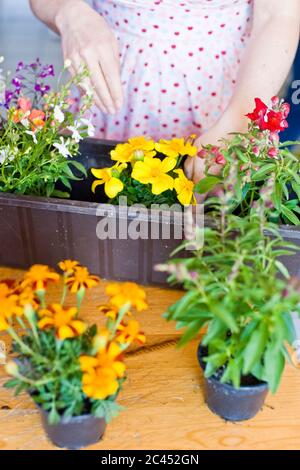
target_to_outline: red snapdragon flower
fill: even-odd
[[[256,106],[252,113],[246,115],[249,119],[256,123],[261,131],[268,130],[273,133],[278,133],[286,129],[288,126],[286,119],[288,117],[290,110],[290,105],[284,102],[281,105],[278,97],[272,97],[272,104],[273,108],[269,109],[266,104],[262,102],[263,101],[256,97],[255,102]]]

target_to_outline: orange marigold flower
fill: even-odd
[[[78,261],[72,260],[63,260],[65,261],[61,261],[58,265],[61,270],[66,274],[68,275],[73,273],[75,269],[75,268],[79,267],[80,263]]]
[[[139,286],[135,283],[131,282],[126,282],[124,283],[110,283],[106,288],[106,293],[111,297],[110,304],[115,307],[119,309],[125,305],[125,304],[129,304],[133,307],[140,311],[147,309],[148,306],[146,302],[146,294],[144,290]]]
[[[144,334],[140,331],[140,326],[138,322],[133,319],[129,321],[127,325],[122,323],[118,326],[118,331],[119,333],[117,337],[117,341],[122,344],[131,344],[135,341],[140,342],[138,343],[143,344],[146,342],[146,338]]]
[[[37,326],[41,329],[45,329],[52,328],[56,330],[57,337],[61,340],[78,336],[82,335],[85,331],[87,327],[83,321],[76,319],[77,308],[65,308],[59,304],[53,304],[48,308],[42,310],[38,312],[40,319]]]
[[[48,266],[44,265],[33,265],[25,275],[22,283],[21,284],[22,288],[29,286],[35,290],[44,290],[48,282],[58,282],[60,277],[59,274],[51,270]]]
[[[9,296],[1,298],[0,301],[0,331],[6,330],[9,326],[9,322],[8,320],[12,318],[14,316],[20,316],[24,314],[23,308],[19,305],[18,300],[19,302],[19,296],[17,295],[9,295]]]
[[[121,351],[122,353],[120,346],[115,342],[111,342],[110,344],[100,349],[96,356],[81,356],[79,360],[81,368],[83,372],[82,385],[83,390],[86,395],[97,400],[104,399],[116,393],[119,387],[119,379],[124,376],[126,368],[123,362],[120,361]]]
[[[119,388],[119,383],[112,369],[104,369],[101,368],[97,369],[92,369],[88,372],[83,374],[82,381],[82,389],[86,396],[93,399],[98,400],[103,400],[110,396],[115,394]]]
[[[100,281],[100,278],[96,276],[91,275],[86,267],[82,267],[80,266],[75,268],[73,275],[69,277],[65,280],[66,285],[69,287],[71,293],[76,293],[82,288],[88,289],[94,287],[98,285]]]

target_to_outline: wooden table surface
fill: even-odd
[[[225,422],[210,412],[204,402],[202,391],[203,379],[196,358],[197,341],[194,341],[184,349],[176,350],[175,346],[178,336],[173,324],[166,323],[162,318],[162,314],[167,307],[182,295],[181,292],[150,287],[146,288],[150,309],[138,316],[147,337],[147,343],[143,348],[132,351],[127,358],[128,372],[128,379],[118,401],[127,408],[109,424],[103,440],[89,450],[129,450],[134,449],[195,450],[219,449],[228,450],[257,449],[300,449],[300,374],[298,369],[287,366],[282,384],[276,397],[268,395],[264,408],[255,419],[242,423],[231,423]],[[28,396],[23,394],[16,398],[12,396],[12,391],[0,388],[0,450],[32,450],[55,449],[47,439],[40,424],[39,413]],[[95,308],[103,299],[105,282],[101,286],[91,291],[86,297],[81,315],[93,322],[102,322],[99,313]],[[20,275],[20,271],[2,268],[0,272],[0,279]],[[7,378],[1,366],[0,379],[1,386]],[[56,297],[54,289],[49,297],[52,302]]]

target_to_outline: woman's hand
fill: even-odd
[[[103,112],[113,114],[121,108],[123,100],[120,70],[118,44],[116,38],[103,18],[88,5],[81,0],[62,2],[55,16],[55,25],[62,38],[62,44],[64,59],[68,59],[72,62],[71,73],[75,74],[81,68],[82,64],[86,64],[90,72],[90,79],[94,94],[95,103]]]
[[[205,171],[206,165],[205,158],[199,156],[187,158],[185,164],[185,172],[187,177],[193,180],[195,184],[205,177]],[[202,136],[198,138],[195,142],[195,144],[200,151],[202,147],[207,145],[220,146],[220,138],[226,137],[226,132],[225,127],[222,126],[222,121],[219,123]],[[209,169],[209,174],[217,176],[221,173],[223,167],[222,165],[214,164]]]

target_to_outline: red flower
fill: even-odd
[[[258,97],[255,100],[256,107],[253,112],[246,115],[249,119],[256,123],[261,131],[268,130],[273,133],[278,133],[286,129],[288,126],[286,119],[288,117],[290,110],[290,105],[287,103],[282,103],[280,107],[280,102],[279,98],[273,96],[272,103],[273,109],[269,109],[266,104],[262,102]]]
[[[267,115],[268,108],[266,104],[262,102],[263,101],[258,98],[256,98],[255,101],[256,106],[252,113],[247,114],[246,117],[260,125],[260,123],[264,120],[266,113]]]

